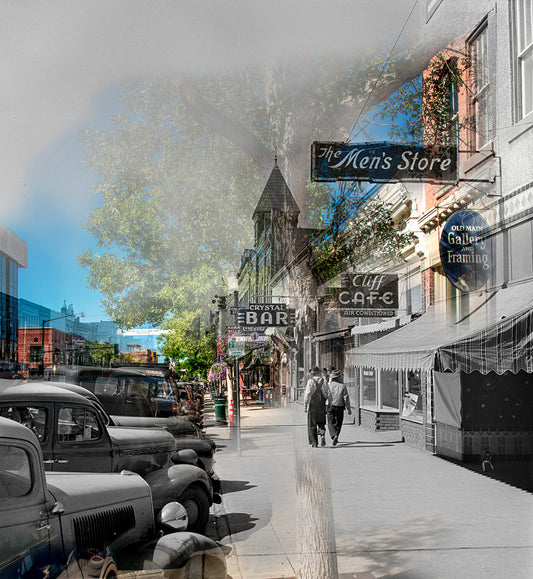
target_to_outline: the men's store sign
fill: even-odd
[[[334,142],[313,142],[311,154],[311,178],[315,181],[337,181],[390,182],[428,181],[441,183],[446,182],[453,183],[457,181],[457,150],[454,146],[445,148],[439,147],[427,148],[414,145],[402,145],[388,142],[370,143],[355,143],[351,144]]]
[[[484,218],[475,211],[467,210],[459,210],[450,217],[444,226],[440,241],[440,254],[442,267],[447,278],[454,286],[463,291],[471,291],[479,289],[488,281],[492,270],[492,248],[489,236],[489,227]]]
[[[295,313],[294,309],[290,309],[283,303],[251,303],[247,309],[240,309],[238,314],[239,328],[244,331],[257,331],[261,328],[272,327],[286,327],[290,325],[294,325],[295,317]]]
[[[341,288],[330,288],[330,299],[334,307],[338,308],[343,317],[394,317],[399,306],[398,295],[398,276],[394,274],[349,273],[341,275]]]

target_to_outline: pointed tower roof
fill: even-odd
[[[277,158],[274,167],[264,188],[263,192],[252,217],[254,221],[258,213],[270,212],[273,210],[278,210],[288,214],[299,215],[300,211],[290,190],[277,164]]]

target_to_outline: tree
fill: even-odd
[[[418,239],[412,232],[399,231],[394,222],[390,208],[378,198],[372,198],[357,182],[348,187],[342,186],[337,196],[333,196],[324,217],[325,226],[312,235],[313,265],[319,282],[330,280],[348,268],[360,267],[370,261],[374,269],[385,266],[398,260],[402,249]]]
[[[101,343],[97,342],[90,342],[85,346],[91,360],[95,363],[99,365],[109,367],[112,361],[116,360],[115,351],[115,346],[105,341]]]
[[[209,368],[216,356],[216,342],[214,329],[205,323],[201,311],[189,311],[173,317],[164,324],[171,332],[160,337],[161,353],[172,360],[179,361],[179,367],[186,370],[189,375],[201,374],[205,377]]]
[[[238,265],[243,249],[250,246],[252,238],[251,216],[265,180],[273,165],[275,153],[300,210],[300,225],[307,225],[311,217],[320,216],[320,210],[309,211],[324,188],[308,184],[309,152],[313,140],[346,140],[361,117],[413,76],[427,56],[404,53],[392,59],[385,54],[319,59],[269,66],[266,70],[248,71],[227,75],[140,80],[125,86],[123,96],[130,113],[117,117],[110,132],[87,130],[88,162],[102,177],[94,189],[102,198],[102,206],[91,214],[86,226],[98,241],[99,251],[85,251],[78,260],[88,271],[89,285],[103,294],[103,304],[110,317],[123,326],[161,322],[168,313],[207,303],[228,273]]]

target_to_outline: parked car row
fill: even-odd
[[[4,444],[4,431],[8,434],[10,448],[17,432],[22,445],[38,446],[39,450],[31,455],[40,457],[39,470],[33,465],[24,468],[27,476],[46,470],[40,499],[51,505],[50,493],[63,508],[69,495],[75,497],[67,510],[49,508],[44,510],[64,530],[52,537],[45,532],[35,540],[40,546],[29,559],[20,552],[18,560],[8,531],[18,518],[8,518],[9,525],[0,524],[0,577],[38,576],[24,570],[38,566],[46,551],[53,559],[47,562],[56,571],[48,576],[68,577],[81,575],[64,575],[72,564],[78,569],[91,562],[91,552],[111,574],[98,576],[114,576],[114,569],[172,568],[189,569],[197,553],[214,552],[194,561],[195,569],[208,565],[214,568],[208,575],[196,574],[182,576],[225,577],[225,561],[218,546],[202,535],[208,520],[210,506],[221,499],[216,488],[218,481],[209,458],[215,449],[197,427],[186,419],[174,416],[117,416],[108,414],[97,394],[78,385],[66,383],[1,381],[0,390],[0,444]],[[17,461],[0,459],[0,510],[23,509],[24,499],[33,494],[33,486],[16,485],[20,471],[12,467]],[[122,488],[128,486],[140,492],[138,503],[143,505],[142,520],[151,519],[137,530],[135,503]],[[61,491],[52,491],[49,480],[65,483]],[[94,515],[78,515],[76,509],[85,512],[92,503]],[[64,543],[52,557],[59,535]],[[67,521],[74,526],[70,535],[64,531]],[[93,473],[117,473],[111,479]],[[198,443],[198,453],[190,447],[192,439]],[[176,531],[162,538],[157,539],[157,533]],[[122,523],[127,541],[120,541]],[[53,548],[45,551],[45,536]],[[1,448],[0,457],[12,456]],[[51,531],[52,527],[46,520],[42,525]],[[188,438],[191,426],[196,437]],[[93,503],[85,498],[95,493]],[[84,545],[87,532],[90,545]],[[206,455],[201,460],[202,444]],[[102,489],[97,500],[96,489]],[[21,436],[26,431],[31,435]]]

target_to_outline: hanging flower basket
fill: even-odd
[[[223,362],[215,362],[211,367],[208,372],[207,377],[209,382],[213,382],[217,380],[221,380],[226,378],[226,374],[227,370],[226,364]]]

